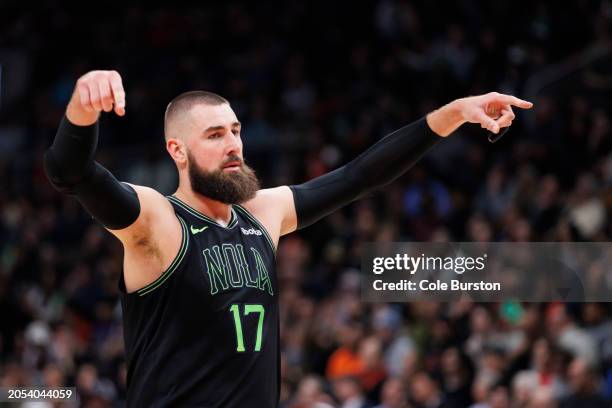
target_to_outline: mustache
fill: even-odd
[[[232,155],[222,162],[221,167],[222,167],[232,162],[239,162],[240,166],[242,166],[244,165],[244,161],[239,157],[236,155]]]

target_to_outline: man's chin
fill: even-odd
[[[227,204],[236,204],[244,202],[254,197],[259,189],[259,183],[253,171],[247,165],[225,166],[213,173],[202,171],[195,167],[190,166],[189,171],[189,175],[192,189],[196,192],[217,201]]]

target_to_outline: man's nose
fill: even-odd
[[[235,154],[240,155],[242,146],[240,139],[232,133],[231,132],[227,135],[226,140],[226,147],[225,145],[226,154],[230,155],[231,154]]]

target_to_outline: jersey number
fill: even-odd
[[[256,304],[248,304],[244,306],[244,317],[252,313],[259,313],[256,339],[254,351],[258,353],[261,349],[263,324],[265,313],[264,305]],[[230,308],[230,312],[232,313],[235,325],[237,344],[236,352],[245,352],[244,341],[240,313],[240,304],[233,304]]]

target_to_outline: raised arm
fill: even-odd
[[[169,202],[155,190],[118,181],[107,169],[94,160],[98,139],[98,121],[100,113],[113,111],[120,116],[125,115],[125,94],[120,75],[115,71],[91,71],[79,79],[53,142],[44,155],[44,165],[47,176],[53,186],[60,192],[74,196],[90,214],[122,242],[125,250],[124,263],[126,288],[130,291],[139,288],[154,280],[171,262],[181,243],[181,227]]]
[[[125,95],[119,74],[115,71],[92,71],[78,80],[73,94],[57,132],[54,142],[46,152],[44,158],[45,171],[51,183],[58,191],[75,196],[92,216],[108,229],[119,229],[129,226],[137,219],[140,212],[140,205],[137,194],[133,187],[125,183],[121,183],[106,169],[94,160],[99,132],[98,119],[101,111],[111,112],[114,104],[115,113],[121,116],[125,115]]]

